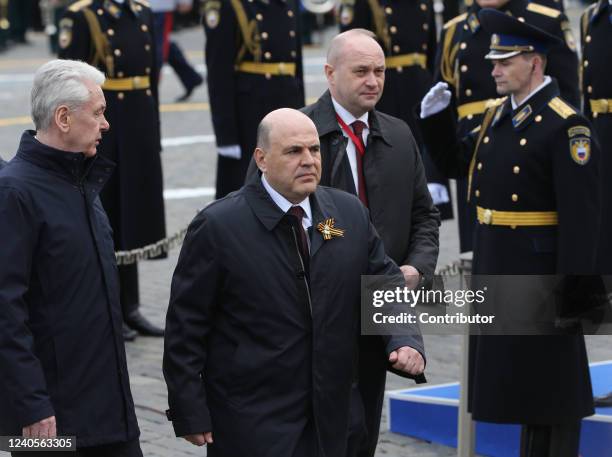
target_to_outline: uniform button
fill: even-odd
[[[478,171],[479,170],[482,170],[483,165],[482,164],[480,161],[477,166]]]
[[[145,48],[146,51],[150,51],[151,47],[149,44],[146,44],[144,48]]]
[[[395,26],[391,26],[389,30],[391,32],[389,33],[396,34],[397,32],[397,27]]]
[[[148,74],[152,73],[151,72],[151,68],[150,67],[146,67],[145,69],[145,73]]]
[[[398,73],[402,73],[403,71],[403,67],[399,66],[401,67],[397,67],[396,69]]]
[[[291,51],[291,57],[295,58],[297,55],[296,51]]]
[[[261,34],[261,38],[265,40],[268,39],[268,33],[266,32],[262,32]]]
[[[479,190],[475,190],[475,193],[474,193],[477,198],[480,196],[480,192]]]
[[[385,10],[386,14],[391,15],[393,11],[391,7],[386,7]]]
[[[588,59],[587,61],[586,59],[583,64],[583,65],[585,68],[588,67],[589,63]]]
[[[486,144],[489,143],[490,140],[488,136],[486,136],[483,138],[483,142]]]
[[[266,79],[270,80],[272,75],[270,73],[266,73],[265,76]]]
[[[591,94],[593,90],[592,86],[588,86],[587,88],[587,92],[590,94]]]
[[[523,138],[522,138],[519,143],[521,146],[525,146],[527,143],[527,139]]]
[[[585,38],[585,41],[588,43],[590,43],[592,39],[593,38],[589,35],[588,34]]]
[[[463,73],[467,72],[468,68],[468,66],[466,65],[462,65],[460,68],[461,72],[465,72]]]
[[[288,16],[289,17],[293,17],[294,15],[294,14],[292,10],[290,10],[287,12]]]
[[[511,198],[513,202],[517,202],[519,197],[518,196],[517,194],[512,194]]]
[[[429,28],[428,24],[426,23],[424,23],[422,27],[424,31],[427,31]]]
[[[515,174],[519,174],[520,172],[520,167],[518,166],[514,166],[513,169],[513,173]]]
[[[474,119],[473,118],[473,116],[474,115],[471,114],[467,115],[467,119],[470,120]]]
[[[263,19],[263,15],[259,13],[256,14],[256,18],[258,21],[262,21]]]
[[[114,30],[109,28],[107,31],[107,33],[109,36],[113,36],[115,32],[114,31]]]
[[[123,100],[125,96],[123,92],[119,92],[117,95],[117,96],[119,100]]]
[[[525,21],[524,17],[518,17],[517,19],[521,22],[525,22]]]
[[[463,28],[465,29],[463,30],[468,30],[468,28],[469,28],[467,24],[464,24]]]
[[[124,76],[124,72],[120,71],[117,73],[117,75],[120,79],[121,78]]]
[[[272,59],[271,58],[271,53],[269,52],[265,52],[264,54],[264,58],[268,60]]]
[[[293,30],[292,30],[289,32],[289,36],[292,37],[292,38],[296,36],[296,32]]]
[[[144,24],[141,26],[141,30],[144,32],[147,32],[148,30],[148,26]]]
[[[535,121],[539,123],[540,122],[542,121],[542,116],[540,115],[536,115],[535,120]]]
[[[393,47],[393,51],[397,53],[398,52],[400,51],[400,46],[398,45],[394,45]]]
[[[150,96],[152,95],[152,91],[149,89],[147,89],[146,92],[147,95]]]
[[[427,9],[427,5],[425,3],[421,3],[420,7],[422,11],[426,11]]]
[[[422,48],[425,52],[428,48],[428,45],[426,43],[422,45]]]
[[[591,115],[593,115],[593,118],[597,118],[599,114],[600,113],[595,112]]]
[[[467,47],[467,43],[463,42],[460,45],[460,49],[465,50]]]
[[[121,56],[121,50],[119,49],[115,49],[114,51],[114,55],[118,57]]]
[[[97,12],[98,15],[102,16],[104,13],[105,12],[101,9],[98,9]]]
[[[465,92],[466,96],[468,96],[468,97],[472,95],[472,93],[471,89],[466,89]]]

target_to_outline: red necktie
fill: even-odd
[[[309,253],[308,242],[306,233],[302,224],[302,220],[304,216],[304,211],[302,207],[298,206],[293,206],[288,210],[287,214],[294,216],[297,220],[298,230],[298,242],[300,253],[307,269],[309,257]]]
[[[368,203],[365,180],[363,169],[363,157],[365,154],[365,147],[362,134],[363,130],[366,126],[366,124],[360,120],[356,120],[351,125],[359,144],[355,144],[357,169],[358,185],[358,195],[364,206],[368,207]]]

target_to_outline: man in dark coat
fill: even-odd
[[[289,108],[271,112],[260,124],[255,158],[262,175],[255,174],[241,190],[205,208],[190,225],[174,276],[166,324],[164,373],[168,387],[170,409],[168,413],[177,434],[198,445],[209,443],[208,456],[294,457],[345,456],[349,421],[363,421],[363,413],[351,405],[351,386],[354,379],[359,328],[361,275],[385,275],[404,282],[400,270],[385,254],[383,244],[369,220],[368,214],[357,198],[339,190],[317,186],[321,175],[320,147],[315,125],[305,115]],[[379,355],[388,365],[409,376],[421,375],[424,367],[423,344],[417,328],[412,335],[384,338],[385,344]]]
[[[557,81],[544,74],[548,49],[563,45],[559,39],[537,28],[496,10],[484,9],[479,14],[480,24],[492,35],[488,59],[493,61],[493,75],[499,95],[507,95],[486,111],[481,129],[461,139],[454,138],[453,115],[449,106],[451,94],[444,83],[438,83],[422,101],[421,115],[425,140],[441,167],[456,175],[468,177],[469,198],[476,205],[477,221],[474,242],[473,275],[593,275],[597,272],[596,260],[600,214],[600,153],[588,120],[560,97]],[[593,399],[584,339],[578,328],[571,327],[566,330],[554,328],[545,335],[473,336],[470,342],[470,361],[468,407],[474,419],[479,421],[522,424],[521,456],[577,457],[581,418],[593,414]],[[554,306],[543,311],[557,318],[565,317]]]
[[[434,80],[448,82],[453,98],[452,103],[457,122],[458,135],[462,137],[481,124],[485,107],[497,97],[495,86],[490,76],[490,64],[483,59],[488,50],[490,36],[481,26],[477,14],[483,7],[496,8],[513,16],[524,20],[562,39],[565,44],[552,50],[548,56],[547,70],[550,75],[557,79],[562,97],[573,106],[578,106],[579,100],[578,65],[576,45],[568,18],[558,10],[527,0],[475,0],[468,10],[445,24],[441,33]],[[467,183],[465,179],[458,179],[457,184],[458,216],[461,253],[471,251],[476,213],[474,206],[467,203]]]
[[[599,263],[600,272],[605,275],[612,275],[612,206],[612,193],[610,189],[612,181],[612,87],[610,83],[612,79],[612,48],[610,44],[612,37],[612,6],[608,0],[600,0],[589,7],[583,14],[581,20],[581,43],[582,49],[580,70],[582,75],[583,112],[593,125],[594,130],[598,135],[602,149],[602,217],[599,244]],[[612,392],[595,400],[596,406],[612,406]]]
[[[202,7],[206,37],[206,52],[207,78],[212,120],[218,152],[216,184],[216,199],[220,198],[242,186],[255,147],[257,126],[263,117],[272,110],[283,107],[299,108],[304,105],[304,96],[301,35],[299,27],[298,0],[205,0]]]
[[[155,43],[152,33],[153,28],[152,13],[143,0],[80,0],[69,7],[60,22],[59,43],[59,57],[85,61],[103,71],[108,78],[103,87],[108,106],[107,117],[113,128],[102,140],[99,153],[117,163],[117,168],[101,195],[102,201],[113,229],[115,248],[122,251],[136,249],[156,242],[165,237],[165,222],[158,105]],[[139,311],[139,293],[137,263],[119,266],[122,305],[125,322],[133,329],[145,335],[162,336],[163,330],[152,325]],[[135,333],[126,331],[126,337],[133,340]]]
[[[0,256],[3,260],[0,270],[0,429],[0,435],[32,437],[76,436],[77,456],[103,455],[142,457],[138,440],[139,432],[130,390],[122,331],[122,319],[111,229],[98,196],[101,189],[113,170],[112,162],[96,154],[97,145],[109,127],[104,115],[106,105],[101,87],[105,75],[83,62],[54,60],[41,67],[35,75],[32,97],[32,114],[37,130],[24,132],[16,156],[0,172]]]
[[[452,207],[448,185],[448,180],[441,175],[422,147],[422,142],[414,114],[415,108],[432,85],[437,45],[437,37],[434,6],[432,0],[343,0],[340,5],[339,18],[341,31],[357,28],[367,29],[375,33],[377,40],[385,54],[385,90],[376,106],[377,110],[401,119],[407,123],[414,135],[423,157],[431,194],[444,219],[452,219]]]

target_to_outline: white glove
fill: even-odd
[[[446,186],[438,183],[428,183],[427,185],[432,198],[434,204],[436,205],[450,202],[450,198]]]
[[[450,104],[451,97],[451,93],[448,89],[448,84],[444,82],[439,82],[430,89],[421,102],[421,111],[420,115],[422,119],[429,117],[442,111]]]
[[[240,145],[231,145],[229,146],[221,146],[217,147],[217,153],[221,156],[238,160],[240,159],[242,154]]]

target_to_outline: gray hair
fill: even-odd
[[[67,60],[60,60],[56,59],[48,62],[41,66],[36,72],[31,93],[31,112],[36,130],[44,131],[51,126],[56,109],[63,104],[73,111],[89,100],[91,94],[83,82],[90,81],[97,85],[101,86],[105,80],[104,74],[96,68],[81,61]]]

